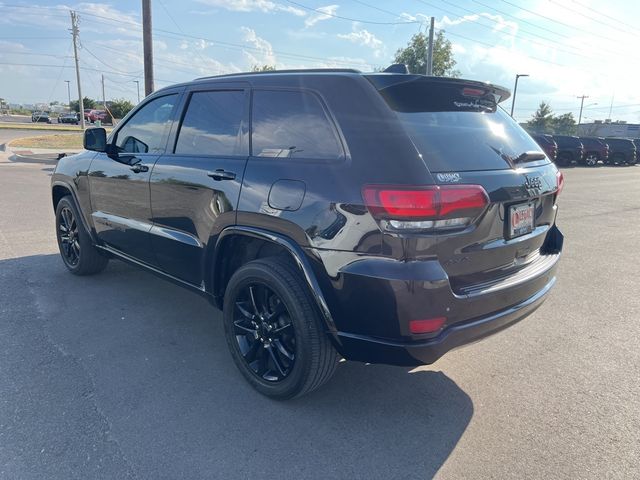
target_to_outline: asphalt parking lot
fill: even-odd
[[[343,363],[331,383],[305,398],[283,403],[268,400],[253,391],[238,374],[226,349],[219,313],[196,295],[114,260],[101,276],[78,278],[67,273],[57,253],[49,188],[52,164],[12,162],[0,151],[0,479],[151,479],[248,478],[335,479],[493,478],[628,479],[640,476],[640,311],[638,243],[640,236],[640,167],[565,168],[566,186],[561,198],[558,224],[567,238],[558,283],[549,300],[530,318],[487,340],[452,352],[434,365],[416,369]]]

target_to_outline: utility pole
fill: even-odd
[[[153,59],[152,30],[151,0],[142,0],[143,41],[144,70],[145,90],[145,96],[149,95],[153,92],[154,88]]]
[[[139,80],[134,80],[134,81],[137,85],[137,102],[139,105],[140,101],[140,84]]]
[[[76,74],[77,83],[79,100],[79,110],[81,130],[85,130],[84,106],[82,93],[81,88],[80,74],[78,54],[77,45],[77,38],[79,34],[78,23],[78,17],[76,11],[70,11],[72,26],[71,33],[72,31]]]
[[[520,77],[527,77],[530,75],[526,74],[516,74],[516,76],[513,94],[512,100],[511,111],[510,116],[513,118],[515,103],[518,84],[518,81]]]
[[[65,83],[67,83],[68,97],[68,103],[69,109],[71,109],[70,106],[71,99],[70,94],[70,82],[69,80],[65,80]]]
[[[435,18],[431,16],[430,21],[430,27],[429,32],[428,43],[426,73],[427,76],[433,76],[433,61],[434,39],[434,26]]]
[[[577,125],[579,126],[581,122],[583,110],[584,101],[587,97],[588,98],[590,97],[586,95],[583,95],[575,97],[581,99],[581,103],[580,107],[579,118]]]
[[[611,102],[610,101],[610,106],[608,118],[611,120],[612,111],[614,100],[614,95],[612,95]]]
[[[101,75],[102,94],[103,101],[103,105],[105,112],[107,109],[105,93],[105,89],[104,74]]]

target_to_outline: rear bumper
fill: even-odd
[[[504,329],[529,315],[540,306],[555,283],[562,247],[562,235],[554,224],[548,232],[538,259],[512,275],[503,277],[492,283],[479,284],[467,289],[454,289],[447,274],[437,259],[417,261],[401,261],[377,257],[350,257],[331,277],[331,288],[324,288],[337,330],[333,332],[336,348],[348,360],[399,365],[416,365],[433,363],[449,350],[480,339]],[[441,331],[418,335],[411,333],[409,326],[411,320],[427,319],[445,316],[446,322]],[[333,257],[325,252],[325,258]]]
[[[556,280],[554,276],[539,292],[524,301],[506,309],[488,316],[474,319],[449,326],[436,337],[421,342],[396,342],[345,333],[337,333],[340,339],[348,359],[373,363],[380,363],[405,366],[413,366],[433,363],[449,351],[463,345],[475,342],[500,331],[520,321],[536,310],[544,301]]]

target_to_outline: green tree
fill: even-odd
[[[555,134],[566,135],[575,135],[577,132],[577,126],[576,121],[572,113],[566,113],[555,117],[554,116],[552,122],[553,130]]]
[[[266,65],[253,65],[251,69],[252,73],[253,72],[276,71],[276,67],[272,65],[268,65],[264,64]]]
[[[134,108],[133,103],[125,99],[120,98],[108,102],[108,108],[114,118],[118,119],[122,119],[128,112]]]
[[[419,33],[412,36],[406,47],[398,49],[395,55],[394,63],[401,63],[406,64],[410,72],[422,74],[426,73],[426,61],[428,46],[428,36],[423,33]],[[459,76],[459,72],[454,69],[456,62],[453,57],[452,46],[451,42],[445,38],[443,31],[439,31],[434,40],[433,65],[433,74],[436,76],[447,76],[454,77]]]
[[[528,126],[533,132],[540,133],[553,133],[553,125],[554,121],[553,112],[550,105],[543,100],[529,122],[528,121]]]
[[[98,105],[96,101],[87,97],[84,97],[83,100],[84,108],[87,109],[95,109]],[[79,101],[77,100],[72,100],[70,103],[70,108],[72,111],[79,112]]]

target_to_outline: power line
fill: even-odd
[[[632,25],[621,20],[599,11],[592,8],[576,0],[573,0],[573,2],[588,10],[593,12],[599,16],[603,16],[612,20],[618,24],[622,24],[629,27],[635,32],[637,31],[637,25]]]
[[[0,65],[15,66],[35,67],[50,68],[66,68],[64,69],[74,68],[71,66],[65,66],[50,64],[21,63],[8,62],[4,62],[0,61]],[[80,70],[87,71],[97,72],[102,73],[103,70],[98,69],[90,67],[80,67]],[[171,84],[180,83],[179,81],[173,80],[164,79],[160,79],[160,81]],[[130,77],[135,78],[139,78],[139,76],[129,74],[115,73],[118,75]]]
[[[579,27],[573,26],[547,16],[525,8],[517,5],[507,0],[499,0],[504,3],[510,5],[515,8],[537,16],[560,25],[566,28],[577,30],[581,31],[589,35],[593,35],[593,31],[586,30]],[[605,36],[599,35],[599,38],[603,38],[617,44],[618,41]],[[475,3],[481,3],[476,0],[473,0]]]
[[[103,61],[97,56],[91,52],[91,50],[87,48],[85,44],[81,41],[80,43],[80,47],[85,51],[91,55],[97,61],[111,70],[122,74],[133,75],[139,76],[141,72],[129,72],[120,70],[110,65],[109,65]]]
[[[621,31],[620,24],[627,25],[622,22],[616,20],[616,25],[605,21],[601,18],[603,14],[599,14],[599,16],[588,15],[582,11],[575,9],[573,9],[556,0],[550,0],[551,2],[568,11],[576,14],[594,22],[601,23],[615,29],[617,32]],[[637,29],[634,27],[630,27],[633,29],[628,29],[622,30],[625,32],[632,35],[637,35]],[[582,7],[585,8],[585,6]]]
[[[292,0],[286,0],[287,2],[297,6],[301,8],[331,17],[365,24],[384,25],[392,25],[415,24],[421,24],[425,23],[418,20],[412,21],[411,20],[398,22],[381,22],[358,19],[343,16],[334,14],[318,9],[301,4]]]

